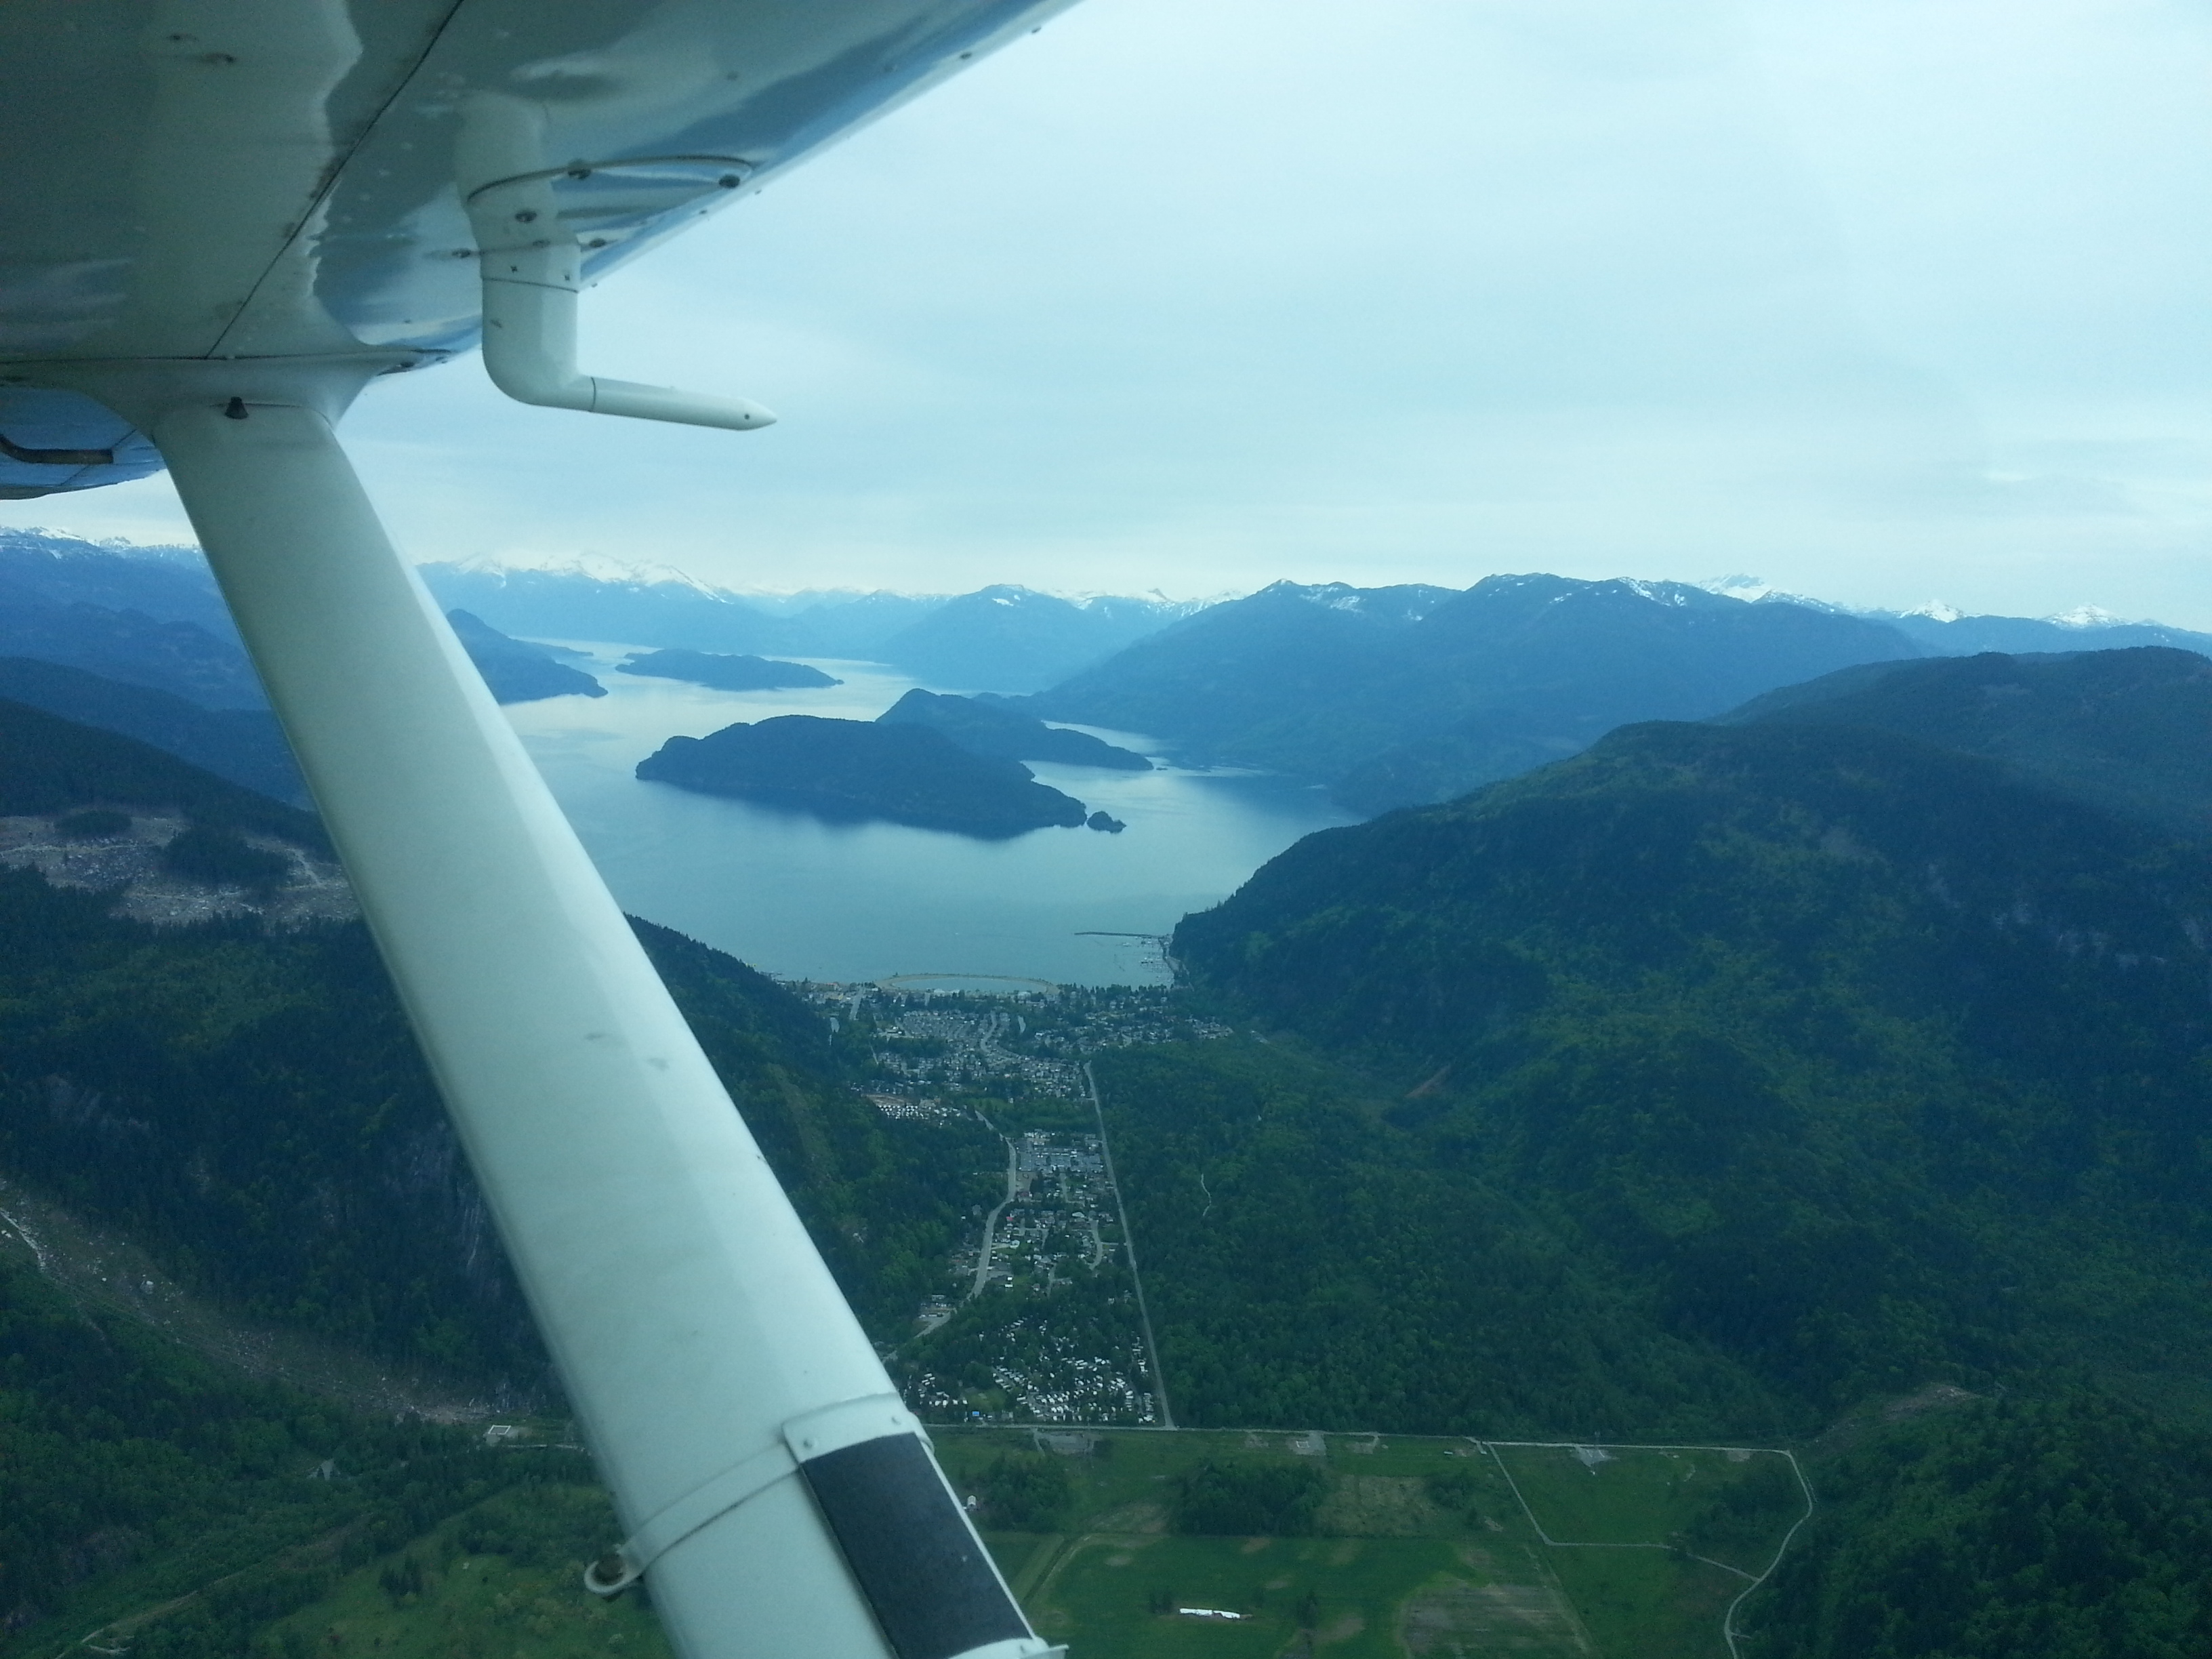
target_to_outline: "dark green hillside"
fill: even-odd
[[[1988,1379],[2071,1357],[2116,1371],[2199,1376],[2212,1359],[2211,1010],[2206,1000],[2212,857],[2008,780],[1996,765],[1875,732],[1777,726],[1629,727],[1577,759],[1455,803],[1312,836],[1270,864],[1226,904],[1182,924],[1175,947],[1197,983],[1358,1061],[1372,1081],[1360,1151],[1454,1190],[1510,1193],[1550,1244],[1668,1341],[1726,1358],[1748,1385],[1816,1413],[1934,1378]],[[1269,1250],[1256,1231],[1214,1247],[1209,1340],[1252,1371],[1297,1363],[1296,1339],[1245,1311]],[[1321,1133],[1318,1109],[1287,1098],[1220,1129],[1253,1180],[1285,1181],[1302,1159],[1277,1141]],[[1426,1238],[1440,1256],[1456,1222],[1439,1200],[1406,1198],[1341,1237]],[[1516,1374],[1568,1374],[1540,1327]],[[1405,1278],[1375,1268],[1366,1294],[1394,1297]],[[1171,1280],[1178,1258],[1155,1247],[1149,1269]]]
[[[93,805],[175,810],[205,824],[257,831],[313,847],[327,847],[320,823],[313,816],[210,774],[133,738],[66,720],[21,703],[0,699],[0,815],[47,814]]]
[[[339,1574],[413,1537],[441,1518],[504,1487],[552,1477],[580,1478],[580,1459],[501,1457],[481,1450],[466,1431],[371,1422],[285,1389],[240,1380],[136,1325],[82,1308],[38,1279],[18,1257],[0,1251],[0,1652],[52,1655],[110,1620],[216,1585],[137,1641],[134,1650],[161,1659],[216,1659],[246,1651],[255,1627],[324,1594]],[[305,1478],[327,1459],[338,1480]]]
[[[263,794],[298,805],[307,799],[305,787],[276,717],[267,709],[207,709],[170,693],[113,681],[76,668],[22,657],[0,657],[0,696],[75,721],[131,737]]]
[[[386,1354],[436,1362],[483,1383],[536,1388],[543,1361],[473,1186],[366,933],[356,925],[270,932],[252,921],[162,928],[108,915],[104,894],[52,888],[34,872],[0,868],[0,1167],[153,1250],[181,1279],[256,1318],[300,1326]],[[665,929],[639,922],[641,939],[863,1315],[890,1326],[934,1287],[958,1223],[953,1199],[979,1154],[956,1130],[886,1121],[852,1091],[824,1024],[787,993],[740,963]],[[52,813],[94,805],[179,808],[202,823],[320,843],[319,822],[126,738],[0,701],[0,813]]]
[[[2147,647],[2041,656],[1984,655],[1901,664],[1869,664],[1764,695],[1715,722],[1732,725],[1774,722],[1866,726],[2002,761],[2016,774],[2172,835],[2212,838],[2212,660],[2191,651]]]
[[[0,871],[0,1167],[144,1245],[187,1284],[255,1319],[292,1326],[527,1395],[543,1389],[542,1357],[474,1188],[367,936],[357,925],[269,933],[246,924],[159,929],[106,916],[99,895],[52,889],[30,872]],[[824,1027],[791,996],[734,960],[665,930],[639,924],[648,949],[863,1315],[888,1329],[936,1284],[958,1221],[949,1198],[980,1154],[956,1133],[886,1121],[845,1087]]]
[[[1973,1400],[1888,1429],[1813,1470],[1826,1505],[1749,1612],[1758,1653],[1776,1659],[2185,1659],[2212,1650],[2212,1444],[2203,1435],[2164,1425],[2093,1390],[2074,1388],[2040,1396]]]
[[[1422,1138],[1388,1121],[1390,1101],[1337,1070],[1267,1043],[1214,1042],[1107,1053],[1095,1064],[1177,1422],[1188,1425],[1311,1425],[1339,1430],[1649,1439],[1729,1433],[1777,1437],[1802,1419],[1791,1405],[1708,1344],[1662,1329],[1638,1285],[1616,1279],[1573,1235],[1458,1159],[1438,1163]]]

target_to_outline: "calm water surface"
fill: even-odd
[[[1272,855],[1312,830],[1352,821],[1317,789],[1267,776],[1169,769],[1139,775],[1033,763],[1038,779],[1127,823],[1122,835],[1048,828],[1000,843],[889,824],[831,825],[799,815],[635,780],[634,766],[672,735],[703,736],[728,724],[794,713],[871,720],[918,683],[872,664],[817,662],[846,684],[823,690],[733,694],[612,672],[628,647],[585,644],[608,697],[563,697],[507,710],[617,898],[628,910],[690,934],[778,975],[853,981],[902,975],[992,975],[1091,984],[1157,982],[1168,976],[1155,945],[1141,936],[1164,935],[1184,914],[1219,902]],[[1102,732],[1109,739],[1151,754],[1147,738]]]

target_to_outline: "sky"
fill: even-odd
[[[610,280],[585,301],[586,368],[753,398],[782,416],[759,434],[711,433],[519,407],[489,389],[473,358],[371,388],[346,424],[348,441],[402,545],[416,558],[658,564],[739,589],[877,588],[949,592],[1009,580],[1050,591],[1215,595],[1288,580],[1466,584],[1501,570],[1701,580],[1735,574],[1846,605],[2043,615],[2078,608],[2212,628],[2212,11],[2173,0],[1091,0]],[[158,481],[0,507],[0,521],[154,542],[189,539],[172,492]]]

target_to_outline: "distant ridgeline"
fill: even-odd
[[[1340,802],[1362,812],[1447,798],[1576,752],[1624,721],[1713,715],[1768,689],[1867,660],[1921,656],[1922,649],[1891,626],[1804,605],[1743,602],[1680,584],[1492,576],[1463,592],[1424,586],[1371,590],[1280,583],[1248,599],[1212,607],[1028,702],[1036,714],[1156,735],[1195,760],[1260,766],[1329,784]]]
[[[1005,839],[1044,826],[1081,827],[1087,819],[1083,803],[1042,783],[1019,762],[975,754],[930,726],[790,716],[727,726],[704,738],[673,737],[635,769],[638,778],[805,812],[833,821],[881,820],[993,839]]]
[[[1720,724],[1782,723],[1861,726],[1887,731],[1997,761],[2014,775],[2183,838],[2212,837],[2212,659],[2179,648],[2147,647],[2106,651],[2012,656],[1996,653],[1913,663],[1869,665],[1770,693],[1721,718]]]
[[[1983,652],[2157,647],[2212,654],[2212,635],[2087,614],[2050,619],[1844,611],[1771,592],[1752,603],[1679,583],[1494,575],[1463,592],[1425,584],[1381,588],[1281,583],[1244,599],[1212,605],[1131,598],[1060,599],[1008,585],[959,596],[837,592],[743,596],[667,571],[512,571],[432,564],[422,573],[441,604],[467,614],[470,652],[502,702],[594,691],[591,677],[530,638],[599,640],[705,657],[851,659],[886,663],[929,684],[981,693],[1036,693],[1025,714],[1151,735],[1189,762],[1260,766],[1330,786],[1340,802],[1363,813],[1437,801],[1573,754],[1624,722],[1714,717],[1753,696],[1858,664]],[[185,698],[207,711],[258,710],[264,702],[210,573],[193,549],[112,546],[50,532],[0,531],[0,655],[30,658]],[[257,787],[272,761],[272,728],[172,737],[172,715],[109,715],[109,697],[58,705],[21,688],[8,692],[70,717],[126,731]],[[762,690],[743,668],[692,661],[694,683]]]
[[[265,707],[264,698],[210,572],[191,548],[118,548],[47,532],[0,530],[0,655],[27,657],[71,666],[113,681],[171,693],[210,709],[248,709]]]
[[[1193,605],[1147,598],[1065,599],[1006,584],[957,596],[817,592],[783,602],[717,589],[670,571],[596,576],[580,571],[507,571],[432,564],[422,574],[442,605],[464,606],[507,629],[556,638],[617,641],[635,646],[748,655],[865,659],[888,664],[935,684],[1003,692],[1036,691],[1108,656],[1198,608]]]
[[[1571,579],[1534,574],[1491,576],[1462,592],[1422,585],[1372,589],[1283,583],[1184,619],[1024,702],[1041,716],[1153,734],[1189,760],[1261,766],[1330,785],[1340,802],[1363,813],[1439,801],[1575,753],[1625,722],[1710,718],[1763,692],[1859,664],[1984,650],[1992,637],[2020,638],[2045,651],[2112,645],[2160,645],[2212,652],[2212,637],[2148,625],[1856,615],[1775,595],[1751,603],[1678,583]]]

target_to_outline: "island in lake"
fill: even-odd
[[[457,637],[499,704],[510,704],[572,695],[598,697],[608,695],[592,675],[557,660],[555,649],[510,637],[465,610],[454,609],[446,613]]]
[[[836,822],[881,820],[989,839],[1006,839],[1042,827],[1081,827],[1088,821],[1084,803],[1040,782],[1018,760],[975,755],[928,726],[792,715],[730,726],[701,738],[673,737],[636,766],[637,778],[798,811]]]
[[[788,689],[817,689],[840,685],[840,680],[807,665],[743,654],[721,654],[673,648],[635,653],[617,666],[617,672],[635,676],[671,678],[722,690],[741,691]]]
[[[1042,720],[989,701],[938,693],[912,690],[877,719],[881,724],[921,726],[935,729],[972,753],[1020,761],[1040,761],[1128,770],[1152,770],[1151,763],[1144,757],[1084,732],[1047,726]]]

